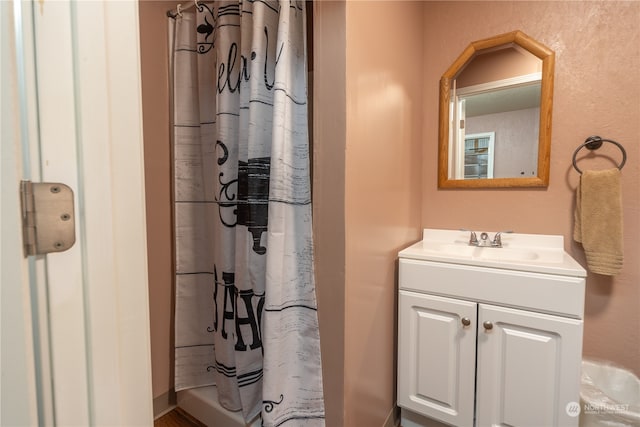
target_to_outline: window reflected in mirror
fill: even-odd
[[[464,152],[462,156],[464,163],[461,169],[461,173],[457,173],[456,179],[474,179],[493,178],[494,174],[494,162],[495,156],[494,152],[495,146],[495,132],[483,132],[485,133],[469,134],[465,135],[464,140]]]

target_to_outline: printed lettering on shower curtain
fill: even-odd
[[[305,26],[304,1],[229,1],[201,4],[175,19],[173,51],[174,183],[176,254],[176,390],[216,384],[221,405],[230,410],[242,410],[246,421],[261,413],[263,425],[324,425],[321,365],[313,269],[306,77]]]

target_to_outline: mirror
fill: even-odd
[[[472,42],[442,76],[440,83],[438,188],[542,187],[548,186],[549,172],[553,81],[555,54],[550,49],[519,31],[515,31],[490,38]]]

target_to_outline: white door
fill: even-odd
[[[474,403],[477,303],[400,290],[399,294],[398,357],[398,405],[415,412],[453,425],[468,426],[473,425]]]
[[[578,426],[578,415],[567,410],[567,405],[579,403],[580,369],[582,333],[582,321],[578,320],[495,306],[480,304],[478,318],[477,426]]]
[[[147,282],[137,2],[85,1],[28,2],[16,0],[0,2],[2,14],[1,35],[2,53],[2,362],[1,425],[152,425],[152,409]],[[23,180],[67,183],[75,193],[76,244],[66,252],[23,258],[18,181]]]

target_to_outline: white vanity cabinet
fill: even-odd
[[[476,303],[401,290],[399,295],[398,320],[398,405],[416,412],[454,425],[473,426],[475,391],[476,330],[477,308]],[[469,319],[469,326],[464,326],[461,319]]]
[[[574,274],[550,274],[535,266],[530,268],[511,262],[501,269],[499,264],[485,263],[479,253],[463,249],[466,257],[453,263],[449,257],[423,251],[428,246],[420,243],[401,252],[399,265],[398,330],[398,370],[397,401],[402,410],[402,427],[431,425],[431,419],[455,426],[486,426],[501,425],[524,426],[578,426],[578,418],[574,412],[566,410],[567,406],[579,402],[585,272],[575,261],[562,257],[568,270],[562,270],[556,258],[557,271]]]
[[[478,425],[547,426],[578,425],[576,414],[568,414],[566,408],[571,402],[579,402],[580,373],[583,324],[580,320],[490,305],[480,304],[478,317],[477,414]]]

